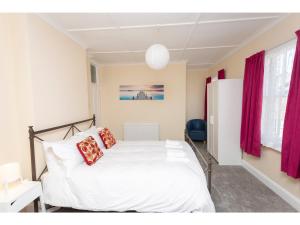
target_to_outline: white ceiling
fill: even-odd
[[[206,68],[214,64],[255,35],[281,18],[285,14],[271,13],[53,13],[51,14],[40,14],[42,18],[59,28],[88,49],[89,57],[101,64],[110,64],[123,63],[121,64],[143,63],[145,51],[149,46],[155,43],[164,44],[170,51],[171,62],[186,61],[189,68]]]

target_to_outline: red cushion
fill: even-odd
[[[90,165],[94,164],[97,160],[103,156],[103,153],[98,146],[97,141],[96,143],[95,139],[91,136],[88,137],[79,143],[77,143],[77,147],[80,153],[84,159],[87,164]]]
[[[105,147],[108,149],[112,147],[115,143],[116,145],[116,141],[114,137],[108,128],[106,128],[102,129],[99,133],[99,135],[103,142]]]

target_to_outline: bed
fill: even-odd
[[[149,212],[214,212],[215,208],[210,196],[205,175],[191,147],[187,142],[181,141],[181,148],[168,148],[165,141],[118,141],[111,149],[105,151],[103,157],[92,166],[88,166],[83,163],[77,166],[67,174],[53,171],[49,172],[43,171],[40,177],[43,187],[45,203],[54,206],[94,211],[117,211],[121,212],[126,211]],[[50,130],[48,129],[35,132],[31,126],[30,131],[31,154],[34,152],[34,139],[43,140],[36,135]],[[68,132],[74,133],[74,129],[78,129],[75,123],[72,123]],[[33,180],[37,180],[35,169],[35,160],[33,162]],[[92,117],[92,123],[93,125],[96,117]],[[35,159],[33,153],[32,160]],[[90,120],[84,120],[85,123]]]

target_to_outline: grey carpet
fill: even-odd
[[[212,168],[212,191],[211,195],[217,212],[295,212],[297,211],[293,208],[280,197],[246,170],[240,166],[221,166],[214,162]],[[194,142],[201,152],[206,152],[206,145],[201,142]],[[202,164],[200,160],[200,164]]]

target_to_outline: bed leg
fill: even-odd
[[[39,211],[38,208],[38,200],[36,200],[38,199],[34,200],[34,212],[38,212]]]

